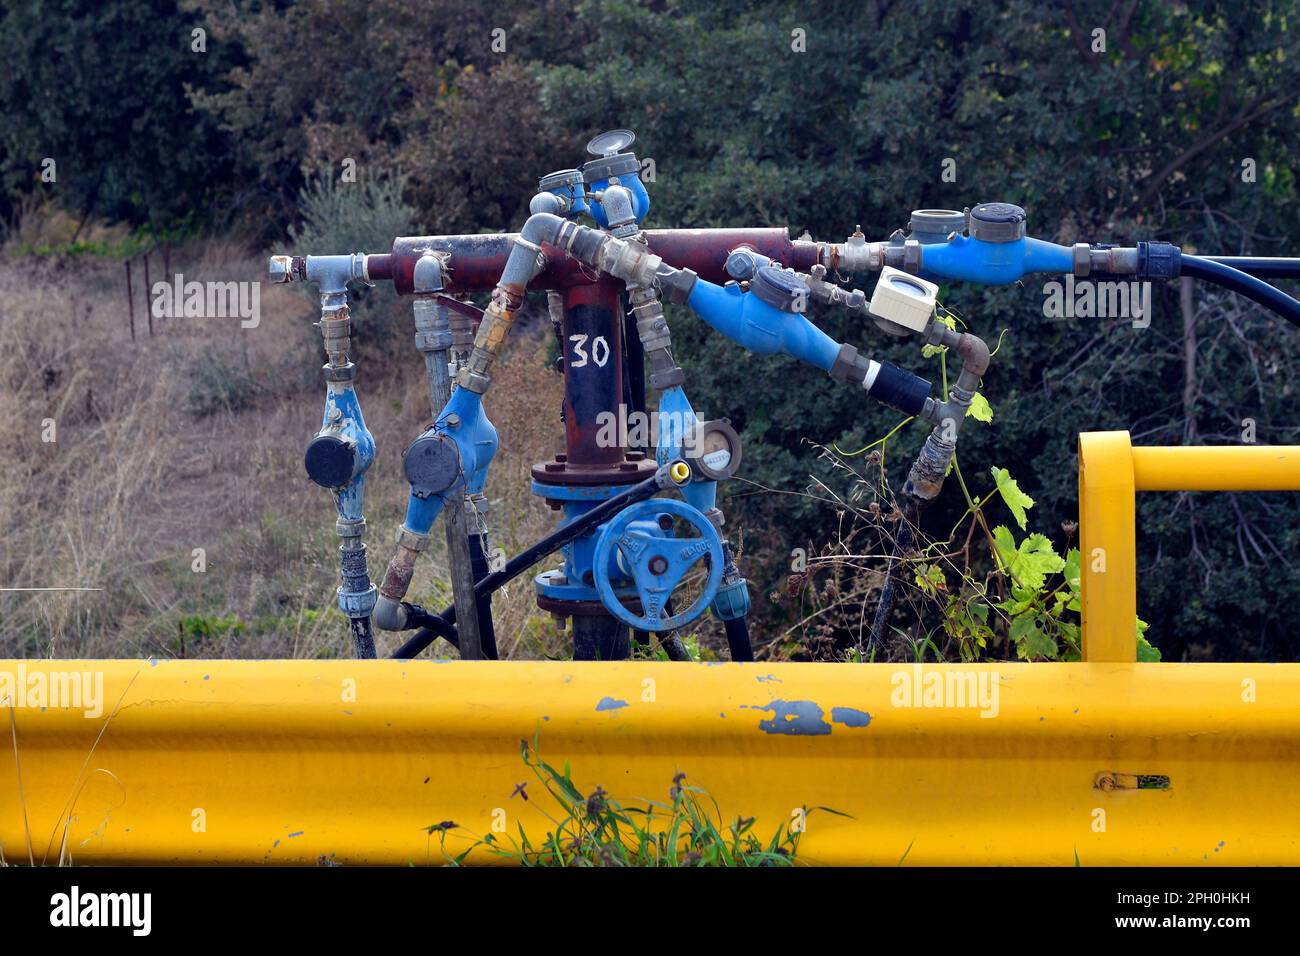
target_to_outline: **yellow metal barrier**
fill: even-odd
[[[1300,446],[1170,447],[1132,447],[1127,431],[1081,433],[1079,444],[1079,476],[1083,659],[1095,662],[1123,662],[1135,660],[1136,596],[1135,491],[1300,491]]]
[[[572,764],[575,783],[586,794],[599,785],[621,801],[665,800],[676,773],[713,794],[727,819],[752,815],[764,836],[801,818],[801,807],[826,806],[848,815],[809,814],[799,856],[810,864],[1300,864],[1300,664],[1133,664],[1135,611],[1134,492],[1178,488],[1295,488],[1300,485],[1298,449],[1133,449],[1125,432],[1081,437],[1080,474],[1085,662],[1073,664],[889,665],[320,661],[0,661],[0,851],[9,862],[315,863],[440,863],[446,860],[430,825],[453,823],[446,848],[456,854],[476,835],[515,836],[521,825],[534,841],[552,829],[556,809],[520,759],[520,740],[537,741],[543,758]]]
[[[533,779],[527,802],[511,793],[530,776],[519,757],[520,740],[537,738],[543,758],[572,764],[575,783],[586,794],[599,784],[614,797],[666,800],[675,772],[715,795],[726,817],[756,816],[763,835],[795,819],[800,806],[826,805],[851,816],[811,813],[799,855],[809,863],[944,864],[1255,864],[1300,862],[1300,668],[1271,665],[1052,664],[910,665],[416,662],[45,662],[24,665],[47,682],[87,668],[103,675],[103,715],[89,719],[74,709],[21,705],[12,710],[17,766],[8,740],[0,764],[0,840],[10,863],[33,859],[54,863],[64,845],[75,862],[418,863],[444,862],[430,824],[454,822],[447,849],[458,852],[472,833],[545,835],[557,808]]]

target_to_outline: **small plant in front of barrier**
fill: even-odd
[[[438,835],[442,852],[451,865],[461,865],[476,851],[525,866],[733,867],[793,866],[807,816],[817,811],[848,816],[826,807],[803,808],[765,840],[759,834],[755,817],[741,817],[725,822],[720,807],[705,789],[688,784],[684,772],[675,774],[668,788],[668,802],[640,799],[637,806],[620,802],[599,786],[585,796],[574,784],[568,762],[561,772],[541,758],[535,746],[521,740],[521,758],[545,791],[546,800],[555,805],[556,813],[536,802],[524,782],[511,794],[533,804],[554,826],[541,837],[530,837],[521,823],[516,826],[517,836],[491,834],[476,836],[451,820],[429,826],[428,833]],[[455,854],[447,848],[448,835],[467,833],[471,843]]]

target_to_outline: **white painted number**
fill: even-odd
[[[604,336],[597,336],[592,342],[589,356],[585,346],[589,336],[585,334],[575,334],[568,337],[573,344],[573,350],[575,358],[570,367],[575,369],[586,366],[589,359],[602,369],[607,363],[610,356],[610,346]]]

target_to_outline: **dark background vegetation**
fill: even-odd
[[[581,162],[587,137],[615,125],[637,130],[639,155],[657,161],[650,226],[784,225],[838,242],[859,223],[871,239],[905,225],[910,209],[1009,200],[1029,210],[1031,234],[1061,242],[1161,238],[1210,253],[1300,254],[1295,156],[1300,155],[1300,10],[1294,2],[823,2],[493,2],[366,0],[149,3],[6,0],[0,14],[0,211],[12,225],[37,203],[53,202],[75,219],[126,223],[143,234],[236,233],[265,248],[303,227],[300,198],[313,169],[354,158],[362,170],[397,178],[420,233],[510,230],[522,223],[538,175]],[[1045,318],[1040,281],[1005,289],[945,288],[944,299],[990,342],[1008,329],[985,385],[997,417],[963,443],[962,462],[983,493],[990,465],[1006,466],[1037,502],[1031,525],[1061,542],[1060,524],[1076,518],[1076,433],[1127,428],[1139,444],[1238,443],[1249,418],[1261,443],[1296,443],[1295,332],[1242,301],[1198,287],[1190,318],[1180,310],[1177,285],[1154,289],[1155,319],[1145,331],[1118,320]],[[1139,607],[1166,659],[1300,659],[1294,609],[1300,604],[1300,498],[1290,495],[1156,495],[1139,499]],[[792,361],[752,358],[683,315],[674,316],[676,342],[696,408],[740,425],[747,441],[745,477],[765,487],[798,491],[821,465],[807,440],[854,448],[889,431],[897,417]],[[737,485],[728,516],[745,530],[754,580],[773,581],[792,546],[818,546],[835,531],[836,514],[812,500]],[[917,349],[833,317],[826,331],[915,368]],[[888,458],[901,471],[923,435],[909,429]],[[955,490],[931,514],[946,529],[958,512]],[[58,183],[40,183],[40,161],[58,157]],[[790,52],[793,29],[806,30],[807,53]],[[191,52],[193,28],[206,29],[206,53]],[[1092,30],[1106,29],[1106,52],[1092,52]],[[506,52],[491,51],[493,29],[505,29]],[[956,183],[940,179],[946,158],[956,160]],[[1256,181],[1243,182],[1243,160],[1255,161]],[[789,612],[764,604],[771,622]]]

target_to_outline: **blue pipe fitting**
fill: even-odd
[[[1007,242],[999,242],[959,235],[943,243],[924,244],[920,246],[920,275],[932,281],[966,281],[989,285],[1010,285],[1030,273],[1066,274],[1073,271],[1073,253],[1071,248],[1029,237],[1023,237]]]
[[[753,606],[746,578],[740,578],[721,585],[710,608],[715,616],[724,621],[744,618]]]
[[[355,389],[350,384],[342,386],[331,384],[327,396],[321,429],[309,444],[304,457],[304,463],[308,476],[314,483],[331,490],[343,489],[355,480],[359,480],[375,458],[375,442],[364,421]]]
[[[1072,248],[1025,236],[1027,214],[1021,207],[1008,203],[994,202],[977,205],[970,212],[967,236],[958,232],[945,242],[921,241],[935,236],[928,234],[908,242],[905,257],[909,269],[928,279],[966,281],[989,285],[1009,285],[1030,273],[1071,273],[1074,266]],[[923,223],[943,216],[927,217],[923,214],[946,212],[921,210]],[[917,269],[911,268],[914,255],[917,261]]]
[[[783,354],[792,356],[829,372],[835,363],[840,346],[800,313],[779,308],[754,293],[745,293],[736,285],[719,286],[700,278],[694,285],[686,304],[711,326],[748,350],[762,355]],[[784,275],[771,277],[773,288],[791,291],[794,283],[803,284],[788,271],[769,266],[758,268],[754,281],[767,270]],[[811,296],[805,284],[797,299],[792,293],[789,297],[792,309],[800,300],[806,304]]]
[[[405,522],[406,530],[419,534],[428,534],[435,520],[448,500],[457,500],[456,494],[482,494],[490,465],[499,445],[497,432],[483,410],[481,395],[464,388],[457,388],[436,421],[408,447],[403,457],[404,471],[411,488]]]
[[[603,526],[598,526],[588,533],[562,546],[563,569],[558,575],[565,583],[555,583],[556,573],[544,572],[534,580],[538,594],[554,599],[568,601],[598,602],[600,598],[595,589],[593,564],[595,545],[595,537]],[[627,485],[601,485],[575,486],[543,484],[534,480],[532,487],[533,493],[549,500],[562,502],[564,518],[561,527],[578,519],[604,501],[626,490]]]
[[[659,431],[656,449],[656,461],[661,466],[685,457],[687,440],[697,434],[699,420],[681,386],[672,386],[661,391],[659,409]],[[713,481],[696,479],[681,488],[680,493],[687,502],[701,512],[706,513],[716,507],[717,483]]]
[[[583,215],[591,213],[591,205],[587,198],[586,187],[582,172],[576,169],[554,171],[541,178],[538,184],[539,193],[548,193],[557,196],[561,202],[561,211],[557,213],[570,220],[575,220]],[[529,209],[533,212],[543,212],[552,210],[534,209]]]
[[[614,178],[598,180],[590,184],[592,194],[607,193],[613,185],[627,189],[630,194],[630,200],[633,219],[638,226],[643,222],[650,208],[650,198],[638,175],[626,175]],[[589,213],[602,229],[610,229],[610,218],[604,203],[597,201],[589,204]]]
[[[638,226],[643,222],[650,209],[650,198],[640,177],[640,165],[634,153],[622,152],[603,155],[584,164],[581,171],[589,194],[600,193],[615,185],[623,187],[629,191],[633,217]],[[601,202],[594,202],[589,205],[592,218],[604,229],[610,228],[610,219]]]

